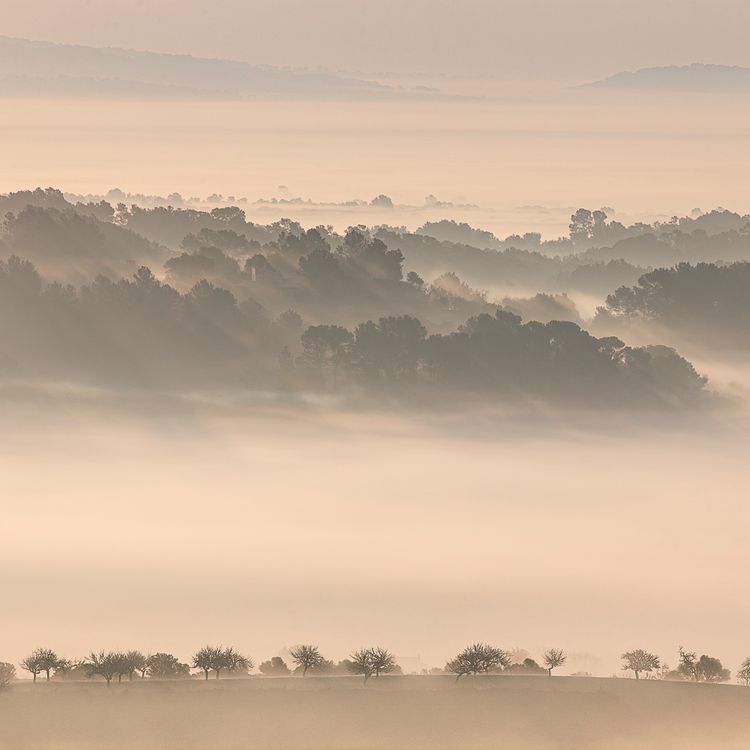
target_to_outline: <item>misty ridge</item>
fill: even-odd
[[[243,209],[229,206],[205,211],[88,203],[69,204],[57,190],[10,194],[0,199],[5,218],[0,237],[0,306],[8,325],[3,326],[0,371],[5,381],[62,382],[169,390],[232,388],[252,392],[333,394],[359,398],[416,398],[439,403],[449,395],[462,403],[489,396],[510,402],[545,401],[601,407],[694,405],[707,401],[706,379],[668,345],[630,346],[616,336],[595,337],[581,327],[584,322],[566,293],[492,299],[467,284],[467,258],[495,271],[497,282],[533,284],[533,267],[551,263],[558,271],[566,265],[581,273],[602,267],[601,256],[619,268],[622,253],[642,259],[651,248],[656,261],[663,247],[674,253],[742,253],[747,218],[723,211],[650,227],[607,222],[605,212],[581,210],[572,216],[569,237],[551,243],[573,251],[553,256],[537,234],[519,238],[537,249],[476,247],[454,241],[459,234],[482,244],[503,245],[486,232],[448,222],[424,225],[417,234],[387,227],[352,227],[342,236],[329,227],[307,228],[286,219],[264,227],[247,221]],[[451,233],[452,241],[431,236]]]
[[[118,87],[130,85],[133,91],[153,89],[156,93],[169,92],[192,94],[236,95],[279,91],[289,93],[341,88],[384,88],[373,82],[348,79],[322,72],[295,71],[248,63],[196,58],[188,55],[174,55],[109,48],[100,48],[0,37],[0,60],[3,64],[4,81],[6,86],[14,80],[18,81],[19,87],[41,81],[49,81],[50,91],[61,90],[54,85],[78,84],[83,91],[87,85],[99,92],[111,87],[116,94]]]
[[[433,96],[438,93],[426,87],[415,87],[407,92],[372,80],[334,73],[324,69],[291,68],[220,59],[202,58],[184,54],[167,54],[147,51],[62,44],[0,36],[0,93],[7,96],[38,96],[169,100],[173,99],[230,100],[269,98],[337,100],[344,99],[377,99],[410,96]]]
[[[635,71],[624,71],[584,86],[586,88],[618,90],[656,90],[698,92],[731,92],[735,93],[750,92],[750,68],[740,66],[694,63],[689,65],[679,66],[674,65],[646,68]]]

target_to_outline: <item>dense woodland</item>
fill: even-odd
[[[700,263],[693,265],[682,262],[671,268],[658,269],[642,276],[636,285],[620,287],[607,297],[606,304],[597,314],[597,326],[606,327],[621,326],[624,331],[628,329],[621,324],[657,324],[695,340],[704,345],[722,344],[746,349],[750,340],[750,261],[727,264]]]
[[[721,210],[663,224],[623,226],[600,211],[579,210],[571,218],[569,237],[547,242],[534,233],[499,240],[489,233],[449,221],[426,224],[416,232],[390,227],[352,227],[341,236],[328,227],[305,228],[287,219],[265,226],[248,222],[242,209],[229,206],[208,211],[90,202],[69,202],[59,190],[39,190],[0,196],[0,312],[0,376],[7,379],[50,380],[169,389],[226,387],[265,391],[437,397],[550,400],[597,405],[683,405],[703,400],[705,379],[669,346],[628,347],[622,321],[642,317],[716,341],[715,331],[741,342],[750,315],[748,263],[731,261],[750,256],[750,218]],[[592,336],[570,296],[581,290],[607,298],[591,329],[619,335]],[[492,298],[486,287],[540,290]]]

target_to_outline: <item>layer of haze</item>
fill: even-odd
[[[598,78],[625,68],[696,62],[711,62],[750,65],[746,34],[750,19],[750,6],[743,0],[489,0],[382,0],[376,3],[352,0],[133,0],[124,4],[113,0],[3,0],[2,34],[50,41],[133,48],[227,58],[271,64],[454,75],[493,75],[505,78]]]
[[[576,207],[613,206],[620,220],[654,219],[722,205],[739,211],[745,207],[747,176],[750,165],[750,134],[739,125],[750,116],[750,96],[698,94],[669,95],[544,89],[494,100],[431,100],[335,102],[147,102],[79,100],[0,100],[0,141],[3,157],[0,193],[34,185],[52,185],[76,193],[102,193],[115,186],[134,192],[166,195],[177,189],[186,197],[219,194],[248,197],[248,219],[265,224],[286,215],[309,225],[332,223],[340,230],[357,223],[419,226],[427,219],[454,218],[495,231],[499,235],[540,229],[546,238],[566,234],[569,216]],[[395,209],[348,209],[309,205],[252,206],[257,197],[301,197],[322,203],[368,200],[381,193],[389,194],[397,205],[424,206],[426,196],[479,208]],[[287,193],[276,192],[280,184],[288,187]]]
[[[372,413],[349,417],[310,412],[267,415],[230,402],[222,409],[197,405],[194,413],[133,418],[111,410],[101,414],[74,400],[19,407],[22,423],[6,414],[0,457],[0,486],[7,534],[0,549],[0,585],[4,593],[3,658],[16,662],[31,648],[44,643],[71,657],[110,648],[170,651],[185,659],[204,642],[232,643],[258,660],[300,641],[316,641],[327,656],[338,660],[365,643],[383,643],[401,657],[419,657],[422,667],[438,666],[467,643],[482,638],[507,648],[524,647],[538,657],[544,648],[563,645],[571,656],[565,670],[607,675],[619,671],[619,653],[629,648],[648,647],[672,665],[680,643],[717,656],[733,668],[747,655],[750,606],[737,587],[736,576],[749,565],[746,452],[742,438],[726,428],[689,425],[634,429],[619,418],[580,430],[570,421],[388,418]]]

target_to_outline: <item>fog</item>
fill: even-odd
[[[565,233],[572,208],[610,206],[626,221],[684,216],[695,208],[743,208],[750,149],[748,134],[736,125],[747,117],[749,98],[739,95],[628,93],[566,91],[493,101],[409,101],[329,103],[301,102],[148,102],[85,100],[1,100],[0,141],[5,157],[0,192],[35,185],[52,185],[73,193],[103,193],[113,187],[165,196],[177,190],[186,197],[217,194],[249,198],[248,217],[263,224],[287,216],[309,225],[333,223],[340,231],[354,223],[418,226],[428,219],[453,218],[495,231],[500,236],[537,227],[548,238]],[[301,197],[319,203],[370,200],[383,192],[399,205],[424,206],[426,196],[478,208],[395,210],[252,204],[259,198]]]
[[[315,641],[328,658],[341,659],[365,642],[383,642],[401,657],[417,657],[422,668],[440,666],[467,642],[483,639],[539,655],[547,647],[563,642],[570,655],[566,669],[606,676],[619,673],[621,651],[643,643],[674,665],[678,644],[692,644],[736,665],[745,655],[749,608],[730,573],[747,566],[747,508],[744,485],[747,427],[745,418],[654,418],[652,425],[620,415],[609,419],[572,413],[459,415],[348,413],[319,407],[262,407],[248,403],[188,402],[175,411],[135,398],[117,407],[101,405],[101,396],[56,393],[33,403],[17,392],[3,428],[0,486],[9,534],[2,544],[1,582],[7,604],[3,626],[4,657],[18,661],[33,643],[53,643],[60,652],[81,657],[93,649],[124,648],[172,652],[185,659],[203,642],[233,643],[258,661],[298,642]]]

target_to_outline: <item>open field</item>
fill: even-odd
[[[255,678],[246,680],[149,682],[114,685],[109,690],[101,683],[16,684],[0,696],[0,747],[10,750],[158,750],[244,750],[248,748],[432,748],[492,748],[496,750],[576,749],[705,750],[712,748],[746,748],[750,731],[750,690],[735,686],[569,677],[483,677],[456,682],[451,677],[406,677],[373,679],[365,689],[356,678]]]

